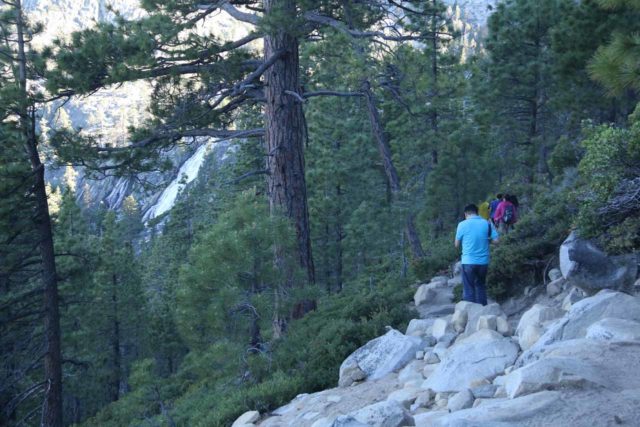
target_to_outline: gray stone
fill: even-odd
[[[435,301],[436,291],[427,284],[424,284],[419,287],[414,296],[414,302],[416,306]]]
[[[462,285],[462,277],[460,276],[454,276],[454,277],[448,280],[447,285],[450,287],[454,287],[460,285]]]
[[[387,398],[387,400],[393,400],[399,403],[404,407],[408,409],[411,405],[417,398],[418,394],[423,391],[419,388],[410,387],[397,390],[391,393]]]
[[[423,345],[426,347],[432,347],[436,345],[438,341],[431,335],[428,335],[423,337]]]
[[[440,362],[440,359],[437,354],[435,354],[432,350],[425,355],[424,361],[428,364],[435,364]]]
[[[414,405],[417,405],[417,407],[427,407],[434,400],[435,394],[432,390],[428,389],[420,392],[417,396]]]
[[[498,332],[504,336],[510,336],[513,334],[513,330],[511,326],[505,317],[497,317],[496,321],[497,331]]]
[[[528,324],[523,331],[521,331],[518,341],[521,348],[524,351],[534,346],[544,333],[544,330],[537,324]]]
[[[432,324],[433,326],[434,319],[412,319],[409,323],[406,331],[406,335],[413,336],[422,336],[430,334],[431,329]]]
[[[409,337],[395,330],[391,330],[382,336],[370,341],[350,355],[342,364],[340,368],[339,384],[342,388],[351,385],[354,381],[358,381],[359,372],[356,367],[366,374],[366,378],[373,380],[381,378],[390,373],[398,370],[402,368],[414,358],[415,352],[419,350],[421,340],[416,337]]]
[[[422,383],[423,378],[421,372],[423,367],[423,363],[418,360],[414,360],[402,369],[400,371],[398,375],[398,382],[404,383],[415,380],[420,380]]]
[[[486,384],[481,386],[473,387],[471,390],[475,398],[494,398],[498,386],[494,384]]]
[[[568,238],[562,244],[560,250],[560,267],[564,278],[572,285],[580,288],[589,294],[594,294],[602,289],[629,290],[636,279],[638,268],[637,256],[633,254],[618,256],[608,256],[591,242],[580,238],[573,231]]]
[[[416,354],[415,358],[419,360],[423,359],[425,355],[425,352],[421,350],[420,350],[416,352]]]
[[[551,282],[547,284],[546,288],[546,292],[548,296],[552,297],[557,295],[561,293],[563,289],[563,285],[565,281],[562,277],[558,279]]]
[[[478,330],[482,329],[497,330],[497,316],[493,315],[483,315],[478,318],[478,320],[476,328]]]
[[[459,261],[455,263],[453,269],[453,275],[456,276],[461,276],[462,272],[462,265],[461,261]]]
[[[449,411],[453,412],[472,407],[475,399],[473,393],[469,389],[465,389],[449,398],[447,408]]]
[[[458,333],[464,332],[468,319],[468,315],[467,311],[463,310],[455,310],[451,320],[454,330]]]
[[[640,323],[635,321],[612,318],[604,318],[593,324],[587,329],[586,338],[603,340],[624,341],[640,341]]]
[[[434,425],[434,422],[443,417],[449,415],[448,410],[433,410],[431,411],[422,413],[414,415],[416,426],[425,427],[430,427]]]
[[[444,342],[440,342],[433,348],[432,352],[441,360],[444,358],[448,351],[449,346],[445,343]]]
[[[453,326],[451,322],[451,315],[443,318],[439,318],[434,321],[432,328],[432,334],[434,338],[439,339],[446,334],[454,332]]]
[[[392,427],[415,426],[413,418],[401,404],[393,400],[386,400],[388,401],[379,402],[350,413],[343,417],[337,417],[336,422],[342,418],[347,418],[359,422],[366,426],[379,427]],[[333,427],[352,427],[352,424],[336,424],[335,421]],[[361,427],[353,423],[353,427]]]
[[[438,343],[442,343],[448,347],[450,347],[456,339],[457,335],[456,333],[447,333],[443,335],[438,339]]]
[[[640,407],[638,403],[638,394],[629,392],[615,393],[610,391],[589,390],[585,391],[544,391],[512,399],[490,399],[475,408],[463,410],[439,417],[428,424],[421,424],[421,426],[452,427],[525,427],[560,426],[583,427],[625,425],[637,425],[637,421],[640,417]]]
[[[512,365],[518,354],[519,347],[509,339],[503,337],[495,331],[487,330],[481,330],[461,341],[456,342],[449,350],[435,370],[423,384],[422,388],[430,388],[437,392],[460,391],[469,387],[473,381],[486,378],[490,379],[503,372],[506,367]]]
[[[516,329],[516,333],[519,337],[525,329],[530,325],[542,325],[546,322],[562,317],[565,313],[558,308],[545,306],[541,304],[536,304],[524,313],[521,318]]]
[[[317,412],[315,412],[311,411],[313,412],[308,412],[303,415],[302,418],[303,419],[308,421],[312,420],[318,416],[319,415],[321,415]]]
[[[416,306],[426,305],[433,306],[450,305],[453,298],[453,289],[447,285],[446,281],[438,280],[440,281],[433,281],[430,283],[420,285],[414,296],[414,302]]]
[[[584,295],[583,291],[578,288],[573,287],[569,292],[564,298],[562,302],[562,309],[566,311],[570,310],[573,304],[583,299],[585,295]]]
[[[352,358],[353,359],[348,359],[343,362],[340,368],[339,381],[339,387],[347,387],[351,385],[355,382],[362,381],[366,379],[367,375],[359,366],[356,359]]]
[[[332,419],[326,418],[321,418],[317,420],[310,426],[313,427],[332,427],[333,423],[334,423]]]
[[[361,422],[356,419],[353,416],[347,415],[337,417],[331,425],[331,427],[368,427],[369,425]]]
[[[260,419],[260,413],[257,411],[250,411],[246,412],[236,419],[232,425],[232,427],[238,427],[246,424],[250,424],[254,423]]]
[[[636,369],[629,369],[630,366],[637,366],[640,361],[640,342],[628,343],[611,343],[604,341],[595,341],[587,339],[577,339],[559,342],[550,346],[540,359],[511,372],[505,380],[505,387],[508,394],[511,398],[549,388],[566,390],[571,387],[579,387],[581,391],[589,387],[598,390],[606,389],[617,392],[621,390],[633,390],[637,391],[640,386],[640,372]]]
[[[428,378],[435,370],[437,364],[426,364],[423,369],[422,372],[422,374],[424,378]],[[421,388],[426,388],[422,386],[424,383],[424,381],[421,383]]]
[[[598,371],[596,367],[582,361],[563,358],[545,358],[513,371],[506,377],[504,385],[509,398],[513,398],[547,389],[553,389],[579,386],[583,386],[588,383],[605,386],[607,382]]]
[[[477,304],[467,306],[466,310],[468,314],[468,319],[467,324],[465,330],[465,334],[470,335],[477,331],[478,319],[482,316],[489,315],[502,316],[506,316],[498,303],[494,303],[484,306]]]
[[[555,281],[561,278],[563,278],[561,270],[558,268],[554,268],[550,270],[549,269],[548,276],[551,281]]]
[[[562,318],[549,325],[546,331],[536,344],[520,356],[517,366],[521,366],[536,358],[539,353],[544,352],[547,347],[554,342],[585,337],[588,329],[591,325],[604,318],[615,318],[636,321],[640,322],[640,299],[623,293],[607,290],[603,290],[594,296],[586,298],[574,304],[566,315]]]
[[[450,277],[444,276],[436,276],[431,279],[431,283],[435,283],[441,285],[439,286],[443,286],[448,282],[449,278]]]

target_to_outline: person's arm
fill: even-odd
[[[460,248],[460,243],[462,239],[463,236],[462,235],[461,223],[459,223],[457,228],[454,243],[455,248],[458,249]]]
[[[498,244],[500,240],[499,238],[499,234],[493,225],[494,224],[490,224],[491,230],[491,234],[490,243],[494,244]]]

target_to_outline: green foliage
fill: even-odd
[[[556,256],[559,246],[569,233],[572,219],[575,209],[571,207],[569,196],[564,191],[539,195],[532,211],[522,217],[510,232],[505,236],[501,236],[498,244],[492,247],[491,263],[487,280],[487,288],[490,296],[499,300],[518,294],[528,285],[533,285],[543,281],[543,273]]]
[[[611,208],[614,199],[619,196],[623,197],[631,190],[625,190],[624,184],[630,182],[640,176],[640,118],[636,111],[630,118],[630,124],[627,128],[614,125],[586,126],[583,144],[585,153],[579,165],[583,183],[575,195],[582,203],[576,219],[576,224],[586,237],[600,236],[604,247],[612,251],[633,250],[637,248],[637,236],[640,229],[634,217],[627,218],[633,211],[616,212],[616,208]]]
[[[455,232],[450,230],[451,232],[431,241],[429,245],[429,252],[427,256],[419,260],[412,261],[412,270],[417,279],[421,281],[427,281],[434,276],[448,271],[450,267],[459,257],[459,251],[454,247],[453,238]]]
[[[270,323],[275,314],[274,310],[287,311],[288,301],[278,301],[273,305],[272,299],[282,293],[279,289],[287,283],[287,273],[291,271],[294,282],[300,281],[296,272],[296,262],[290,257],[282,256],[280,267],[274,264],[273,257],[277,250],[287,255],[293,253],[294,235],[287,220],[283,217],[269,214],[265,203],[248,192],[240,196],[227,212],[220,215],[217,222],[192,248],[188,264],[184,266],[180,278],[180,286],[176,291],[177,297],[176,320],[183,337],[191,346],[197,348],[212,342],[219,336],[252,330],[251,334],[256,334]],[[246,341],[259,340],[258,336],[252,336]]]
[[[637,22],[640,17],[640,3],[636,0],[598,0],[603,8],[618,9],[619,13],[626,15],[634,23],[628,28],[618,28],[611,39],[607,44],[600,47],[589,64],[588,71],[592,77],[608,89],[610,95],[619,96],[628,90],[640,91],[640,52],[640,34],[638,34]]]

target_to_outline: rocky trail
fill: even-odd
[[[610,258],[593,246],[571,235],[560,249],[560,268],[548,271],[549,282],[526,290],[522,297],[484,306],[467,302],[452,303],[454,285],[461,283],[459,265],[451,277],[438,276],[416,290],[414,302],[419,318],[413,319],[404,333],[392,329],[354,352],[341,364],[339,387],[317,393],[300,395],[290,403],[268,414],[247,411],[232,427],[293,427],[510,426],[640,426],[640,301],[637,276],[637,258],[633,256]]]

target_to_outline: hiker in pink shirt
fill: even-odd
[[[508,233],[513,224],[517,223],[517,208],[513,201],[511,196],[507,194],[503,194],[503,199],[497,206],[494,218],[495,223],[498,225],[498,229],[500,234],[504,234]]]

